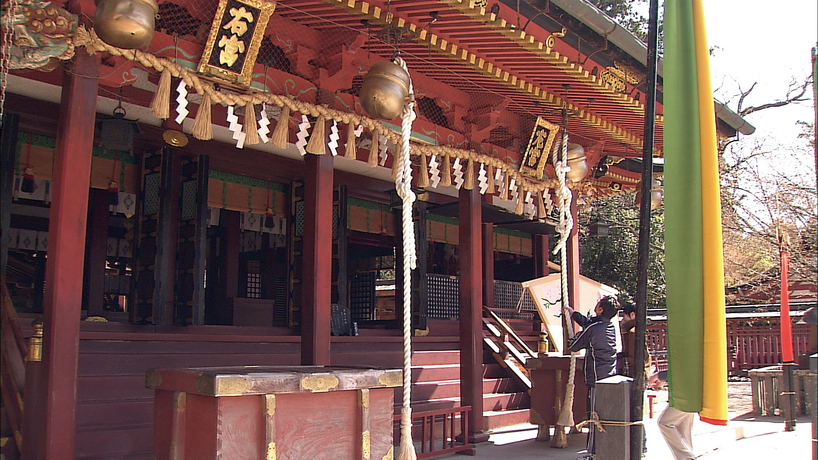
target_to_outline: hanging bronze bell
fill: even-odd
[[[97,7],[94,22],[94,29],[98,37],[110,45],[124,49],[134,49],[149,45],[154,32],[155,17],[158,12],[158,6],[155,0],[94,0]]]
[[[408,73],[398,65],[389,61],[383,61],[375,64],[370,68],[364,79],[360,92],[361,105],[368,114],[376,119],[392,120],[400,115],[409,93],[409,85],[410,79]]]
[[[588,168],[584,149],[580,144],[569,143],[567,149],[567,164],[571,169],[566,174],[566,179],[575,182],[580,181],[586,177],[588,173]]]

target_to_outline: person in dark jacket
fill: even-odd
[[[616,326],[611,321],[617,314],[619,307],[619,301],[614,296],[606,296],[598,301],[594,309],[595,316],[588,317],[568,307],[565,308],[567,314],[570,314],[572,320],[584,328],[573,339],[569,340],[568,347],[573,352],[577,352],[582,349],[586,349],[584,370],[585,376],[585,382],[589,390],[588,401],[589,418],[591,413],[595,412],[595,385],[596,381],[615,375],[617,371]],[[587,440],[587,456],[581,457],[583,459],[593,459],[595,452],[594,433],[596,428],[591,424]]]
[[[619,307],[619,301],[614,296],[606,296],[599,300],[594,309],[595,316],[587,317],[581,313],[574,311],[570,307],[566,309],[573,321],[583,328],[569,343],[569,348],[573,353],[586,348],[585,365],[585,383],[591,389],[597,381],[617,374],[616,327],[611,321],[617,314]]]

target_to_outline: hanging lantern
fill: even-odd
[[[391,120],[399,116],[403,108],[409,92],[409,74],[398,65],[389,61],[383,61],[375,64],[371,67],[364,79],[360,92],[361,105],[370,116],[380,119]]]
[[[100,145],[104,148],[110,150],[131,152],[133,149],[134,135],[140,133],[141,131],[136,120],[127,119],[125,111],[120,102],[119,106],[115,108],[112,114],[114,118],[102,119],[98,121],[100,128]]]
[[[589,230],[590,236],[595,237],[606,237],[610,234],[609,229],[610,231],[610,224],[600,221],[594,221],[589,224]]]
[[[578,182],[585,178],[588,173],[588,167],[586,161],[586,157],[584,149],[581,145],[577,144],[569,143],[567,153],[567,165],[571,168],[566,174],[566,179],[574,182]]]
[[[154,33],[155,17],[158,12],[158,4],[153,0],[94,0],[97,7],[94,23],[94,28],[99,38],[110,45],[125,49],[133,49],[140,48],[149,44]]]

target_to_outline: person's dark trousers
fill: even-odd
[[[595,387],[590,385],[588,395],[588,412],[586,420],[593,420],[593,413],[596,413],[595,406]],[[594,442],[596,427],[592,424],[588,424],[589,430],[586,443],[586,449],[589,454],[595,454],[595,442]]]

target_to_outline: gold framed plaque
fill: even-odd
[[[220,0],[214,20],[197,69],[199,73],[211,75],[236,85],[249,86],[252,77],[252,73],[267,24],[276,7],[276,3],[262,0]]]
[[[548,161],[552,146],[559,130],[559,126],[551,123],[540,117],[538,117],[530,138],[528,145],[522,159],[520,170],[521,173],[537,179],[542,178],[543,172]]]

